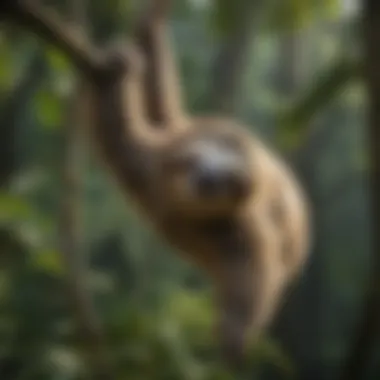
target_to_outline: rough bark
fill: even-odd
[[[11,180],[13,175],[17,169],[16,149],[17,131],[17,122],[19,117],[27,103],[30,95],[39,84],[44,70],[44,63],[40,54],[36,53],[20,79],[3,102],[0,108],[0,188],[6,187]]]
[[[260,0],[243,0],[239,2],[239,7],[240,16],[238,17],[239,21],[234,30],[226,39],[216,57],[215,62],[212,68],[211,84],[212,92],[211,96],[213,109],[228,115],[233,115],[236,111],[237,104],[239,99],[239,93],[247,56],[250,50],[252,39],[252,33],[255,27],[263,6],[265,3]]]
[[[60,230],[61,250],[67,273],[67,283],[69,295],[77,325],[79,344],[87,361],[87,368],[92,378],[101,380],[114,379],[105,343],[101,324],[91,298],[90,292],[86,283],[86,265],[82,248],[82,241],[83,237],[82,230],[81,201],[83,172],[85,161],[85,155],[81,132],[81,125],[84,121],[82,117],[83,113],[82,101],[85,83],[78,77],[73,98],[69,105],[70,111],[66,122],[64,134],[65,141],[62,162],[62,190],[60,222]],[[85,24],[85,0],[70,0],[70,13],[72,18],[84,28]]]
[[[380,64],[380,2],[376,0],[364,0],[363,5],[363,18],[364,62],[364,75],[368,96],[368,140],[370,163],[369,181],[370,185],[370,208],[372,215],[372,260],[370,278],[361,318],[358,323],[353,339],[345,360],[340,377],[341,380],[357,380],[362,379],[369,363],[380,331],[380,74],[379,70]]]

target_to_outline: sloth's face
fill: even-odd
[[[165,170],[169,171],[165,175],[167,189],[172,196],[172,201],[177,203],[181,209],[194,215],[207,216],[221,214],[228,212],[242,204],[252,192],[253,183],[250,162],[246,149],[241,140],[232,135],[214,134],[206,135],[189,139],[185,144],[179,144],[175,149],[175,153],[167,163]]]

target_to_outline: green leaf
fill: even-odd
[[[239,1],[219,0],[215,0],[214,13],[212,16],[214,17],[214,25],[216,29],[222,36],[227,35],[233,31],[238,23],[239,19]]]
[[[268,28],[272,31],[279,33],[297,30],[307,27],[311,22],[314,19],[321,17],[325,19],[330,19],[339,16],[341,7],[339,0],[283,0],[277,4],[268,21]]]
[[[256,345],[254,345],[250,351],[250,356],[254,361],[259,362],[267,361],[274,365],[281,370],[285,374],[290,377],[293,377],[295,370],[294,364],[286,353],[278,343],[269,337],[265,337]]]
[[[70,61],[60,50],[53,47],[48,47],[45,51],[46,58],[49,64],[53,69],[54,70],[62,72],[70,71],[72,68]]]
[[[189,291],[184,291],[182,288],[181,291],[173,292],[166,301],[164,311],[166,315],[171,315],[173,319],[181,321],[181,325],[188,327],[196,326],[198,328],[208,329],[212,324],[215,317],[213,314],[213,310],[210,304],[209,299],[205,294],[202,298],[200,294]]]
[[[5,220],[16,219],[23,219],[31,217],[34,213],[33,207],[24,199],[23,199],[18,196],[2,192],[0,195],[0,222],[4,222]]]
[[[12,61],[12,57],[8,49],[8,46],[4,43],[0,43],[0,88],[1,90],[6,89],[11,85],[14,79],[14,75]]]
[[[64,275],[64,268],[62,264],[62,260],[61,256],[59,252],[55,250],[46,250],[42,252],[37,252],[33,257],[33,263],[35,267],[51,274],[58,275]]]
[[[38,121],[44,128],[50,129],[54,129],[60,126],[62,122],[63,118],[63,109],[61,100],[58,96],[51,92],[44,90],[40,90],[34,98],[36,113]]]

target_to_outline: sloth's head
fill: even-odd
[[[172,205],[190,215],[209,216],[223,215],[234,210],[243,204],[246,199],[252,194],[254,183],[248,144],[241,135],[220,129],[206,129],[190,134],[174,144],[169,156],[165,160],[162,168],[165,179],[165,196]]]

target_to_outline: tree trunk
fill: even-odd
[[[82,249],[82,234],[81,199],[83,170],[85,158],[81,135],[83,119],[83,104],[85,84],[78,78],[65,128],[62,176],[63,180],[61,205],[60,226],[61,249],[67,272],[67,280],[68,290],[78,328],[79,344],[87,361],[88,369],[92,378],[101,380],[114,379],[110,366],[109,359],[104,340],[101,324],[91,299],[89,291],[86,287],[86,271]],[[84,26],[85,0],[71,0],[71,15],[79,25]]]
[[[300,180],[311,203],[313,232],[313,245],[304,275],[294,286],[284,308],[278,316],[273,326],[273,334],[293,361],[298,379],[306,380],[323,379],[323,369],[321,363],[321,327],[322,319],[321,310],[323,287],[323,228],[324,208],[320,206],[323,202],[317,191],[318,186],[316,182],[317,174],[316,156],[320,153],[329,132],[324,131],[318,134],[314,133],[314,124],[309,124],[307,132],[307,137],[302,150],[294,154],[292,162]],[[291,99],[297,96],[302,84],[306,67],[303,58],[303,49],[305,45],[305,35],[297,31],[291,30],[281,35],[279,43],[279,64],[277,74],[278,91],[284,97]],[[269,372],[269,378],[278,378],[278,374],[272,368]]]
[[[302,54],[302,48],[303,36],[301,32],[290,30],[282,33],[279,37],[279,43],[278,70],[277,77],[278,89],[281,94],[287,97],[292,97],[296,96],[301,85],[303,74],[304,64]]]
[[[359,321],[352,344],[349,350],[340,376],[340,380],[356,380],[363,379],[372,355],[380,331],[380,73],[379,69],[380,65],[380,2],[376,0],[365,0],[363,3],[364,7],[363,22],[364,55],[364,74],[368,95],[368,138],[370,162],[370,171],[369,176],[371,195],[371,204],[370,209],[372,213],[372,245],[373,255],[369,285],[364,303],[362,319]]]
[[[7,97],[1,106],[0,111],[0,188],[7,187],[17,169],[17,154],[16,150],[17,130],[17,123],[19,116],[23,111],[29,99],[30,95],[39,84],[44,71],[45,64],[40,54],[36,53],[33,57],[25,72],[11,93]]]
[[[211,80],[212,98],[212,108],[217,111],[229,115],[235,114],[239,96],[240,88],[247,56],[250,50],[253,29],[257,26],[255,21],[262,15],[262,9],[265,3],[260,0],[240,0],[238,5],[240,14],[237,18],[239,21],[222,46],[215,59],[215,63],[212,67]]]

